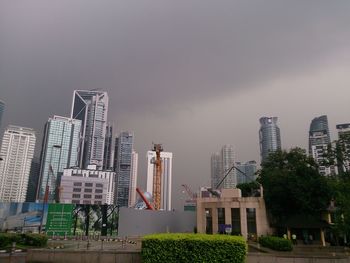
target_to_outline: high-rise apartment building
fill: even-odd
[[[220,153],[213,153],[211,157],[211,188],[216,189],[217,186],[221,179],[223,175],[222,168],[222,159]]]
[[[237,184],[249,183],[256,180],[257,176],[256,173],[257,169],[257,165],[256,161],[252,160],[244,163],[238,162],[236,162],[235,166],[236,166],[238,170],[236,171],[237,177]]]
[[[24,202],[26,198],[29,177],[34,151],[36,140],[36,136],[33,129],[10,125],[5,130],[3,137],[0,155],[2,159],[0,162],[0,201],[5,202]]]
[[[0,127],[1,129],[2,118],[5,108],[5,103],[4,102],[0,100]]]
[[[337,153],[341,155],[342,156],[338,156],[338,171],[341,172],[346,172],[350,171],[350,123],[346,123],[344,124],[340,124],[336,125],[336,128],[338,132],[338,147],[342,150]]]
[[[320,174],[325,175],[330,175],[336,173],[336,168],[332,165],[327,167],[324,163],[325,158],[324,156],[331,142],[330,139],[330,135],[328,125],[328,120],[326,115],[322,115],[313,119],[310,125],[309,134],[309,153],[319,165],[319,170]]]
[[[172,197],[172,164],[173,154],[170,152],[161,152],[160,155],[162,164],[161,185],[161,202],[160,209],[162,210],[171,211],[172,207],[171,199]],[[153,180],[155,172],[154,162],[156,157],[156,151],[148,151],[147,154],[147,192],[153,193]]]
[[[128,207],[131,202],[131,188],[133,172],[132,168],[137,168],[137,164],[133,164],[133,147],[134,135],[129,132],[121,132],[115,141],[114,168],[117,175],[116,186],[116,203],[120,206]]]
[[[81,131],[81,121],[79,120],[59,116],[55,116],[49,119],[45,126],[44,137],[41,154],[41,158],[40,179],[37,194],[37,200],[44,200],[45,192],[47,192],[48,201],[52,201],[59,198],[57,197],[58,191],[59,181],[64,169],[66,168],[79,166],[80,133]]]
[[[136,203],[136,195],[137,181],[138,163],[138,152],[137,154],[134,150],[132,153],[131,177],[130,181],[129,194],[129,207],[133,207]]]
[[[269,154],[276,151],[281,149],[281,141],[280,130],[278,126],[277,127],[277,122],[278,118],[276,117],[264,117],[260,118],[260,124],[259,137],[260,149],[261,161],[262,163],[267,160]]]
[[[105,144],[104,149],[103,169],[104,170],[111,170],[113,167],[113,155],[114,157],[113,150],[113,126],[110,124],[108,124],[106,128]]]
[[[103,166],[105,143],[108,106],[108,97],[107,92],[101,91],[97,91],[75,90],[73,96],[73,101],[71,114],[71,118],[81,120],[82,124],[82,132],[81,153],[80,160],[81,166],[85,168],[90,164],[95,165],[101,170]]]
[[[234,153],[233,146],[231,145],[224,145],[221,150],[222,167],[223,175],[224,176],[229,172],[228,174],[222,183],[219,187],[220,188],[235,188],[237,184],[236,169],[232,169],[229,173],[230,167],[231,169],[234,164]]]

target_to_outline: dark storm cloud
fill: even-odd
[[[233,90],[241,90],[278,76],[314,67],[333,52],[349,45],[348,27],[350,23],[349,8],[350,2],[307,1],[139,1],[2,1],[0,5],[0,72],[1,96],[13,103],[23,104],[15,111],[29,117],[32,111],[40,115],[62,110],[63,106],[68,110],[73,89],[93,89],[98,88],[109,91],[112,103],[111,108],[114,112],[120,112],[152,110],[159,106],[198,101],[214,96],[219,96]]]

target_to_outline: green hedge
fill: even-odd
[[[165,262],[169,263],[190,262],[224,262],[241,263],[245,262],[245,258],[247,253],[247,244],[243,237],[226,235],[187,234],[156,234],[145,236],[142,241],[142,263]]]
[[[12,242],[16,242],[16,245],[20,245],[37,247],[41,247],[46,246],[47,242],[48,239],[46,235],[38,234],[27,234],[7,233],[0,233],[0,248],[4,248],[12,246]]]
[[[263,236],[259,238],[259,243],[263,246],[274,250],[281,251],[290,251],[293,249],[291,240],[286,239],[278,237],[272,236]]]

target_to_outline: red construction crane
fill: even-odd
[[[139,188],[136,188],[137,193],[138,193],[146,205],[148,210],[155,210],[154,208],[147,199],[143,193]]]

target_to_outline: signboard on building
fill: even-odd
[[[57,235],[61,236],[68,235],[66,236],[71,235],[72,217],[73,205],[71,204],[49,204],[47,217],[46,228],[46,233],[49,235]]]

